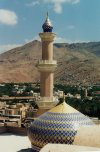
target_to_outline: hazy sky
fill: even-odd
[[[100,41],[100,0],[0,0],[0,51],[4,51],[11,48],[24,44],[34,39],[38,39],[38,33],[42,31],[41,27],[45,19],[46,13],[48,10],[50,18],[51,19],[54,26],[54,31],[58,36],[56,41],[59,42],[66,42],[70,43],[73,42],[94,41]]]

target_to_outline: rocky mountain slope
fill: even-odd
[[[55,79],[57,83],[72,84],[88,84],[99,83],[100,81],[100,50],[100,42],[93,42],[89,43],[85,43],[67,44],[55,44],[54,47],[54,59],[57,59],[58,63],[58,66],[55,73]],[[39,81],[39,74],[37,69],[35,66],[37,62],[41,57],[41,42],[37,41],[33,41],[21,47],[16,48],[6,52],[0,55],[0,82],[35,82]]]

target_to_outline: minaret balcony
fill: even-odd
[[[43,42],[44,41],[54,41],[54,40],[56,36],[56,34],[51,32],[43,32],[45,33],[41,33],[39,34]]]
[[[44,109],[50,109],[55,106],[59,103],[59,101],[57,97],[39,97],[41,98],[36,101],[36,102],[39,107],[39,108]]]
[[[57,61],[55,60],[39,60],[37,66],[39,71],[49,71],[53,72],[57,66]]]

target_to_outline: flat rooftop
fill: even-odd
[[[31,147],[30,141],[29,140],[27,136],[21,136],[10,134],[3,134],[1,135],[0,136],[0,151],[3,152],[17,152],[23,149],[27,149]]]
[[[40,151],[41,152],[98,152],[99,151],[100,152],[100,148],[91,147],[83,146],[70,145],[62,144],[47,144],[47,145],[43,147]]]

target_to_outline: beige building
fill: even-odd
[[[6,102],[0,102],[0,109],[5,108],[6,104]]]
[[[77,99],[81,99],[81,95],[80,94],[76,94],[74,97]]]
[[[18,103],[15,105],[8,105],[6,104],[1,106],[0,111],[1,117],[2,115],[5,116],[15,116],[19,115],[20,116],[23,118],[25,118],[26,117],[28,112],[30,111],[30,106],[31,108],[30,104],[26,104]]]

